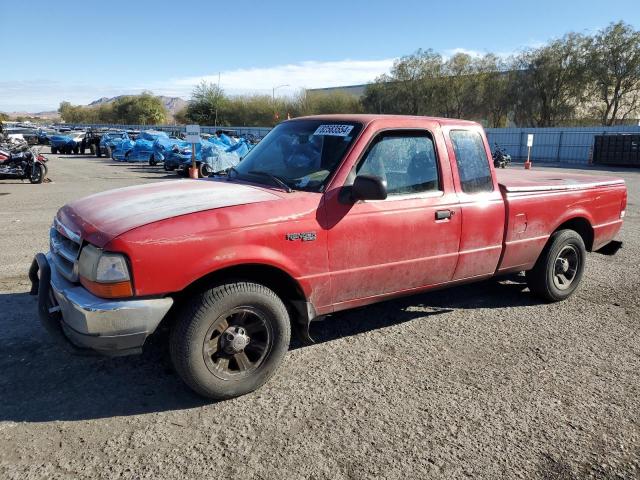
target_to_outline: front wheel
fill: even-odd
[[[51,154],[55,154],[54,155],[58,153],[58,149],[57,148],[52,146],[51,149]]]
[[[43,183],[45,176],[45,166],[40,163],[35,163],[32,165],[31,172],[29,178],[30,183],[35,184],[39,184]]]
[[[217,286],[189,300],[181,312],[171,332],[170,345],[171,356],[176,370],[185,383],[200,395],[219,400],[240,396],[258,389],[274,374],[287,352],[290,338],[290,321],[286,307],[274,292],[262,285],[248,282],[237,282]]]
[[[154,156],[153,153],[150,157],[149,161],[149,165],[151,166],[155,166],[157,165],[157,161],[156,161]]]
[[[555,232],[549,240],[532,270],[526,272],[526,279],[531,292],[549,302],[556,302],[568,298],[577,288],[583,276],[586,257],[586,249],[582,237],[575,231],[567,229]]]

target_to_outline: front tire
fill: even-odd
[[[31,169],[29,179],[30,183],[35,184],[39,184],[43,183],[46,173],[45,166],[39,163],[34,163]]]
[[[217,400],[234,398],[256,390],[271,378],[281,363],[288,349],[290,337],[290,321],[286,307],[274,292],[262,285],[248,282],[226,283],[208,290],[189,300],[180,313],[171,333],[170,344],[171,356],[176,370],[185,383],[200,395]]]
[[[526,272],[527,283],[532,293],[548,302],[555,302],[563,300],[572,295],[579,285],[583,275],[586,256],[586,250],[584,242],[581,236],[573,230],[566,229],[557,231],[552,235],[532,270]]]
[[[55,154],[54,155],[58,153],[58,149],[57,148],[52,146],[51,149],[51,154]]]
[[[155,166],[157,165],[157,161],[156,161],[154,156],[153,153],[150,157],[149,161],[149,165],[151,166]]]

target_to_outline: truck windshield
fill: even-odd
[[[340,164],[345,154],[362,129],[362,125],[358,123],[320,120],[296,120],[283,123],[274,128],[234,169],[232,175],[259,183],[278,184],[278,180],[292,189],[320,192],[334,171]]]

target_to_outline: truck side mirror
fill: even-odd
[[[353,200],[383,200],[387,198],[387,182],[378,176],[362,174],[357,176],[354,181],[351,190],[351,196]]]

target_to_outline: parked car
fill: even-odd
[[[166,132],[149,130],[141,132],[137,139],[134,141],[131,140],[122,142],[113,152],[112,158],[119,161],[136,162],[142,162],[149,163],[153,154],[153,142],[159,137],[169,138]]]
[[[112,153],[113,151],[119,143],[129,139],[128,133],[121,131],[111,131],[105,133],[102,135],[99,143],[99,147],[96,151],[96,156],[100,157],[104,155],[110,158],[112,157]]]
[[[30,272],[42,322],[53,335],[76,348],[114,355],[137,353],[161,322],[170,330],[170,353],[178,375],[197,393],[215,399],[232,398],[256,390],[272,376],[288,352],[291,329],[310,342],[309,323],[331,313],[413,293],[525,271],[529,290],[544,302],[562,301],[574,293],[584,275],[587,253],[605,246],[613,253],[626,210],[627,192],[623,179],[555,171],[495,170],[484,130],[475,122],[423,117],[366,115],[332,115],[301,118],[279,123],[228,175],[206,179],[154,183],[99,193],[67,204],[58,211],[50,232],[51,252],[37,254]]]
[[[196,144],[196,167],[198,169],[200,177],[207,177],[215,173],[225,170],[238,164],[243,157],[249,150],[250,145],[246,142],[240,141],[230,146],[211,136],[208,141],[203,139],[199,144]],[[165,155],[164,166],[165,170],[169,171],[176,170],[177,174],[181,176],[188,176],[188,172],[192,165],[192,145],[184,141],[175,143],[170,152]]]
[[[100,143],[102,137],[105,132],[104,129],[91,129],[87,131],[87,132],[80,145],[80,153],[84,155],[87,149],[89,149],[91,155],[95,155],[98,156],[99,147]]]
[[[164,163],[166,158],[174,153],[174,146],[183,142],[180,138],[176,138],[160,136],[153,142],[152,153],[149,163],[152,167],[160,163]],[[167,170],[172,170],[172,168],[167,168]]]
[[[50,137],[51,153],[55,154],[59,153],[64,154],[69,154],[73,153],[78,154],[80,150],[81,143],[84,138],[86,133],[82,131],[71,130],[63,134],[61,133]]]
[[[41,145],[46,145],[50,143],[49,138],[50,140],[50,137],[59,133],[55,130],[51,129],[42,128],[37,130],[37,143]]]

